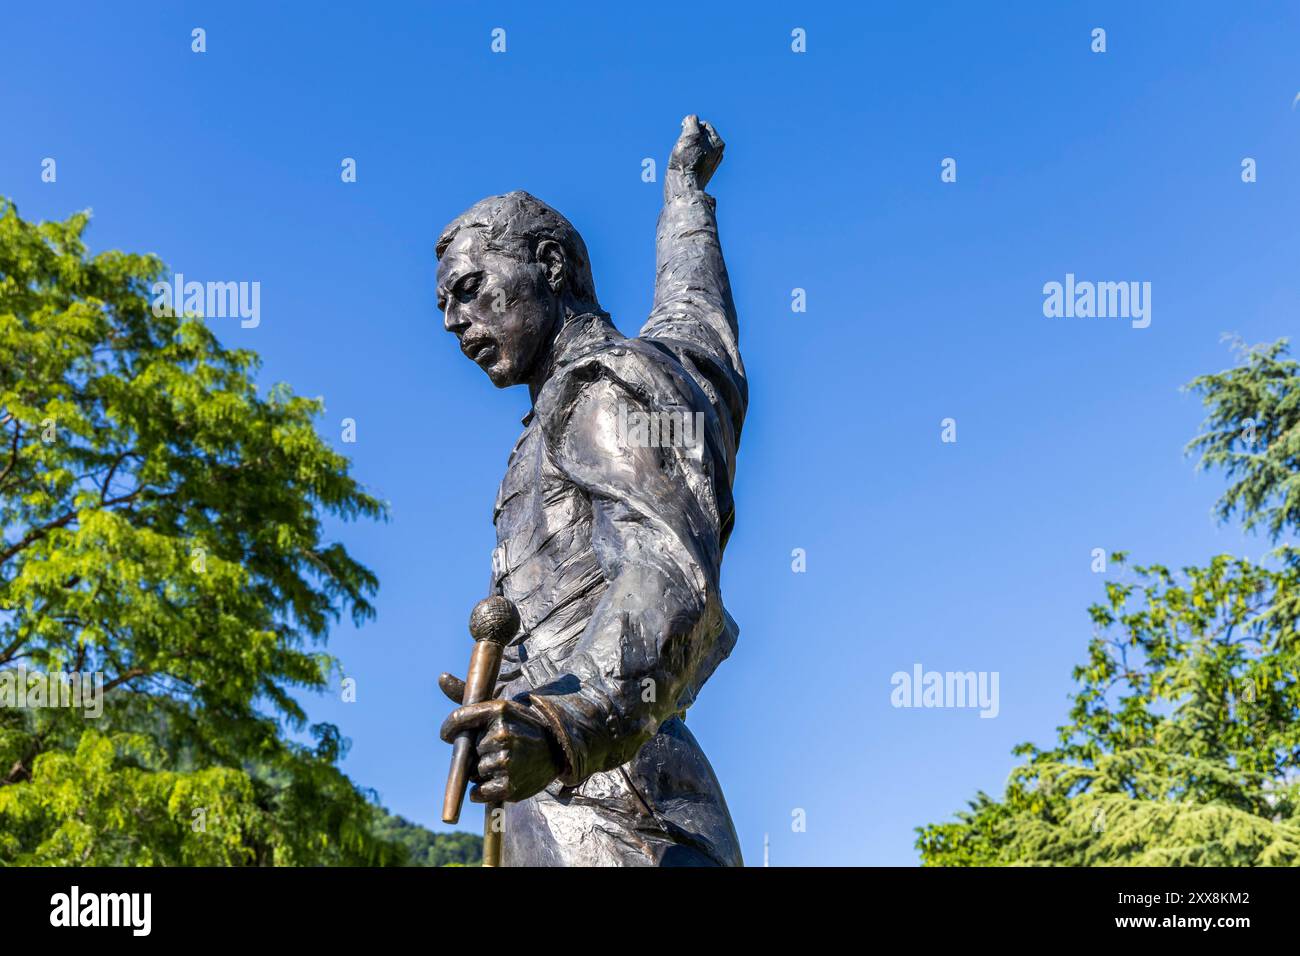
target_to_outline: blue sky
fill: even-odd
[[[1232,365],[1223,332],[1257,343],[1295,333],[1300,310],[1295,227],[1300,218],[1299,10],[1292,4],[844,4],[744,3],[728,13],[700,5],[46,3],[8,7],[0,72],[0,188],[30,220],[94,208],[90,247],[156,253],[188,278],[261,282],[261,325],[211,319],[225,343],[261,352],[266,384],[281,380],[328,403],[321,431],[352,457],[356,476],[393,506],[390,524],[332,528],[382,579],[375,623],[337,628],[331,647],[357,682],[358,701],[310,698],[312,718],[335,721],[354,744],[343,767],[395,811],[433,827],[449,752],[435,737],[445,708],[433,679],[468,659],[467,614],[488,582],[492,500],[529,399],[523,390],[499,392],[455,348],[434,307],[433,243],[442,224],[480,197],[522,187],[562,210],[586,237],[602,303],[633,334],[650,310],[659,185],[641,182],[642,158],[663,164],[686,112],[712,120],[729,145],[714,185],[752,391],[736,482],[737,520],[724,567],[724,595],[742,636],[688,717],[723,782],[749,864],[760,863],[765,832],[774,864],[914,864],[913,826],[947,818],[980,788],[1000,793],[1018,741],[1048,742],[1066,714],[1070,667],[1083,657],[1102,577],[1089,571],[1092,548],[1129,549],[1136,560],[1183,566],[1222,552],[1260,555],[1267,545],[1211,518],[1221,478],[1196,472],[1181,452],[1202,418],[1197,400],[1178,389],[1195,375]],[[999,672],[1000,713],[892,708],[890,675],[918,663],[927,669]],[[1043,283],[1078,278],[1152,283],[1151,327],[1115,319],[1043,317]],[[340,182],[342,158],[357,159],[357,183]],[[357,420],[357,443],[340,443],[342,418]],[[190,52],[192,28],[207,30],[207,53]],[[939,181],[944,157],[957,159],[957,183]],[[1241,182],[1242,158],[1257,160],[1258,182]],[[1094,27],[1108,31],[1105,54],[1089,51]],[[945,417],[957,420],[957,443],[939,441]],[[793,28],[807,30],[807,53],[790,51]],[[57,182],[40,181],[43,158],[57,159]],[[506,53],[489,51],[494,27],[506,29]],[[807,312],[790,311],[793,288],[807,290]],[[793,548],[806,549],[807,572],[791,572]]]

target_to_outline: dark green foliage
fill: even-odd
[[[396,815],[386,814],[375,826],[373,833],[379,839],[401,845],[406,853],[406,866],[457,866],[480,865],[482,857],[482,837],[467,832],[435,833]]]
[[[1196,378],[1187,388],[1201,395],[1210,412],[1203,432],[1189,444],[1188,451],[1201,454],[1200,467],[1221,469],[1232,482],[1216,508],[1223,520],[1240,513],[1248,529],[1262,524],[1275,541],[1287,528],[1300,530],[1300,363],[1288,358],[1288,342],[1284,339],[1272,344],[1238,348],[1244,364],[1223,372]]]

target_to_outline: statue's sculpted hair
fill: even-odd
[[[527,262],[536,262],[537,243],[547,239],[557,242],[564,251],[571,291],[580,301],[597,302],[586,244],[575,228],[562,214],[527,192],[515,191],[481,200],[453,220],[442,232],[435,246],[435,256],[440,259],[449,245],[463,228],[479,230],[484,248]]]

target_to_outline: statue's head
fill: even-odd
[[[462,351],[485,371],[494,385],[502,388],[531,381],[545,365],[556,333],[568,316],[599,310],[585,244],[568,219],[526,192],[518,191],[481,200],[451,222],[436,241],[438,307],[444,312],[444,327],[458,337]]]

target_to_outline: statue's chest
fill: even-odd
[[[550,459],[538,421],[533,418],[514,448],[493,509],[498,543],[493,555],[493,581],[518,608],[527,640],[520,661],[542,653],[561,654],[584,627],[605,583],[591,544],[591,506],[587,495],[560,472]]]

